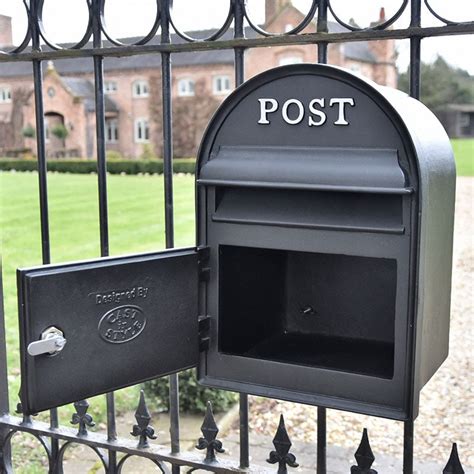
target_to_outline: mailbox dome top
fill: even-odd
[[[410,182],[418,181],[417,177],[433,171],[454,176],[454,161],[448,137],[436,117],[420,102],[397,90],[380,86],[371,81],[342,68],[328,65],[304,63],[279,67],[264,72],[248,80],[229,95],[220,106],[209,123],[199,149],[196,176],[198,180],[204,163],[213,159],[221,146],[322,147],[345,147],[355,149],[365,148],[398,150],[400,163]]]

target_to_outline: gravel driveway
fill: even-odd
[[[447,462],[452,442],[457,442],[460,456],[464,466],[474,466],[474,428],[473,365],[474,347],[473,314],[473,273],[474,265],[473,238],[474,178],[460,177],[457,182],[456,216],[454,250],[454,265],[450,346],[450,355],[438,372],[422,390],[420,402],[420,413],[415,424],[415,458],[426,461]],[[367,427],[374,454],[383,453],[402,458],[403,436],[403,423],[338,411],[328,410],[328,443],[355,449],[358,445],[363,427]],[[273,436],[280,413],[284,414],[290,437],[294,440],[316,443],[316,408],[292,403],[251,397],[251,429],[254,433]]]

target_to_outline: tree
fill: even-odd
[[[198,80],[195,85],[195,92],[194,96],[173,98],[172,110],[173,116],[173,135],[174,157],[195,157],[204,131],[212,115],[217,108],[220,102],[206,88],[204,80]],[[150,79],[150,113],[154,148],[158,154],[162,148],[162,107],[161,78],[153,75]]]
[[[421,95],[420,100],[435,113],[442,111],[447,104],[459,104],[474,103],[474,77],[464,70],[450,66],[440,55],[432,64],[424,63],[421,64]],[[407,71],[399,76],[398,87],[405,92],[409,92],[409,72]]]

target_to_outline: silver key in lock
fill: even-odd
[[[28,354],[32,356],[36,356],[45,354],[54,355],[60,352],[64,347],[67,341],[64,337],[63,332],[59,329],[53,326],[52,326],[43,331],[40,340],[33,342],[28,345],[27,350]]]

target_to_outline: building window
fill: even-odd
[[[303,62],[303,58],[300,56],[293,55],[291,56],[285,56],[280,58],[279,61],[279,65],[282,66],[286,65],[302,63]]]
[[[105,81],[104,84],[104,92],[107,94],[113,93],[117,91],[117,82],[115,81]]]
[[[45,141],[48,142],[49,142],[50,138],[50,130],[48,120],[45,116],[44,123]]]
[[[149,142],[149,124],[148,119],[141,118],[135,120],[135,141],[136,143],[140,143]]]
[[[468,113],[460,113],[459,118],[459,126],[462,127],[469,127],[470,123],[470,114]]]
[[[132,88],[134,97],[148,97],[149,95],[149,86],[147,81],[143,80],[139,80],[134,82]]]
[[[12,98],[11,93],[11,91],[9,87],[0,87],[0,103],[10,103]]]
[[[222,76],[218,76],[214,77],[213,82],[213,93],[216,94],[226,94],[230,92],[231,90],[231,84],[230,77],[227,75],[220,75]]]
[[[118,141],[119,136],[118,121],[117,119],[112,119],[110,120],[106,120],[105,125],[105,136],[106,142],[110,143],[114,143]]]
[[[189,79],[180,79],[178,82],[178,96],[194,96],[195,94],[195,84],[194,80],[187,78]]]

